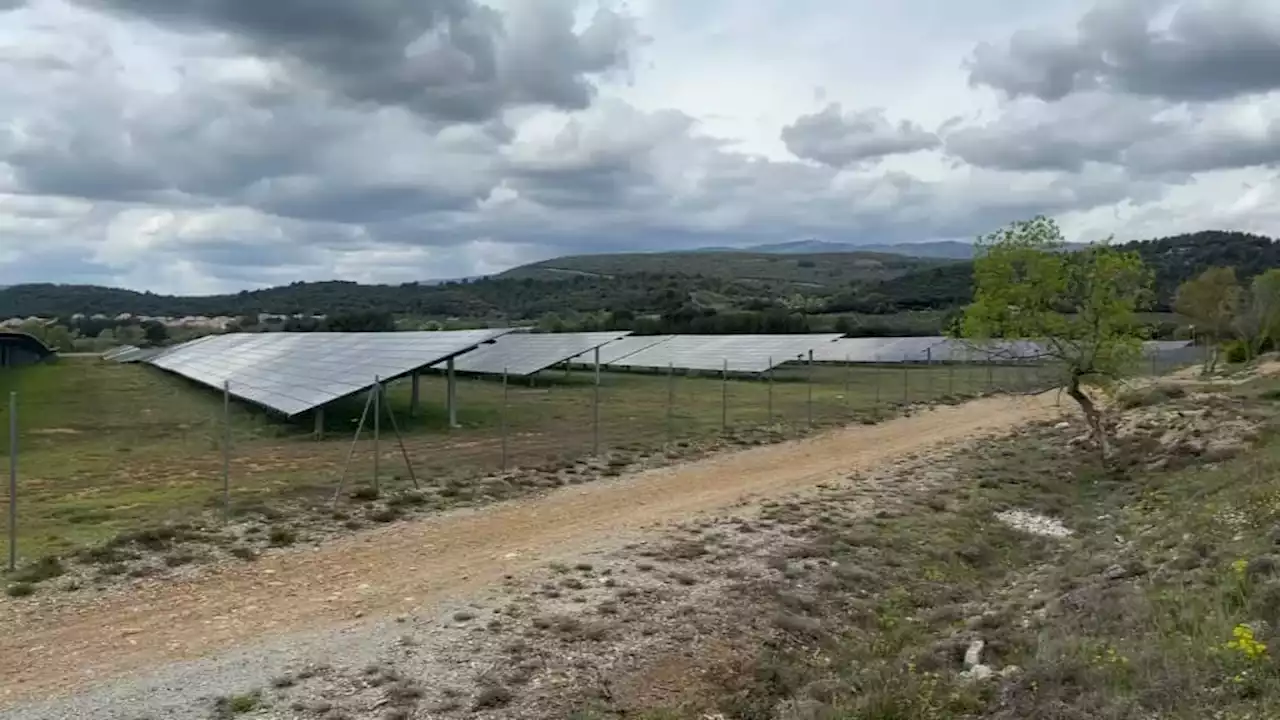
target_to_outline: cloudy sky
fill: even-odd
[[[897,0],[110,0],[0,0],[0,284],[47,281],[117,285],[160,292],[208,293],[319,279],[395,282],[481,274],[560,254],[777,242],[808,237],[857,242],[903,242],[973,236],[1042,212],[1059,218],[1072,239],[1136,238],[1218,227],[1280,235],[1280,3],[1275,0]]]

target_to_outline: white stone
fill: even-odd
[[[1031,534],[1047,537],[1065,538],[1070,536],[1074,533],[1060,521],[1056,519],[1023,510],[1008,510],[996,514],[996,519],[1014,529]]]

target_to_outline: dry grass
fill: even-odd
[[[512,381],[504,404],[501,384],[490,379],[461,379],[459,389],[461,429],[447,430],[438,400],[445,394],[442,378],[426,376],[422,384],[423,414],[408,418],[408,382],[389,387],[390,407],[397,413],[418,480],[433,492],[409,496],[410,478],[386,422],[379,451],[379,493],[372,489],[374,447],[366,437],[356,449],[349,478],[355,501],[375,500],[379,494],[397,497],[394,505],[369,511],[369,522],[394,522],[406,506],[425,510],[512,496],[546,480],[476,480],[503,466],[502,424],[505,412],[507,466],[538,469],[555,484],[573,481],[564,474],[615,475],[644,453],[688,454],[722,435],[722,398],[727,401],[726,424],[746,445],[780,439],[809,426],[810,405],[815,426],[894,413],[898,404],[954,399],[999,388],[1025,388],[1036,381],[1033,368],[844,368],[818,367],[780,370],[773,381],[731,379],[726,387],[716,377],[677,377],[669,384],[663,375],[605,373],[601,390],[600,451],[612,455],[591,473],[575,463],[595,450],[590,373],[550,371],[533,384]],[[19,392],[21,457],[19,547],[23,559],[69,553],[146,525],[217,518],[221,499],[221,396],[148,367],[70,358],[58,364],[0,374],[0,395]],[[337,405],[327,412],[328,440],[311,440],[309,419],[287,424],[240,403],[231,404],[231,499],[238,516],[282,504],[309,504],[329,498],[345,459],[361,403],[357,398]],[[748,437],[745,432],[773,419],[773,431]],[[338,522],[359,527],[360,520],[349,517]],[[674,403],[668,420],[668,390]]]
[[[838,495],[769,504],[755,523],[780,538],[761,576],[737,570],[744,581],[733,594],[748,601],[701,608],[706,615],[724,614],[722,627],[741,627],[768,618],[726,663],[706,660],[714,685],[673,705],[619,707],[597,703],[578,717],[695,717],[715,711],[734,718],[824,718],[924,720],[943,718],[1044,718],[1055,720],[1166,718],[1245,720],[1280,716],[1280,440],[1270,435],[1255,451],[1220,464],[1199,463],[1176,472],[1131,471],[1124,477],[1102,473],[1087,454],[1068,448],[1069,431],[1046,428],[972,450],[954,461],[959,476],[971,480],[945,495],[945,509],[922,495],[907,510],[883,509],[874,520],[847,523],[847,507]],[[991,520],[996,512],[1014,508],[1051,515],[1076,531],[1066,541],[1027,535]],[[1275,412],[1274,385],[1253,384],[1234,391],[1244,413]],[[973,640],[985,642],[980,661],[993,672],[988,680],[967,679],[963,658]],[[668,561],[694,563],[684,552],[664,553]],[[1169,396],[1140,403],[1180,402]]]

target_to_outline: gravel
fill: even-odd
[[[1059,520],[1035,513],[1021,510],[1002,511],[996,515],[996,519],[1014,529],[1031,534],[1045,537],[1058,538],[1070,537],[1074,532]]]

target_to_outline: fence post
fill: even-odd
[[[987,377],[986,390],[986,394],[992,394],[994,384],[993,371],[994,365],[989,363],[994,362],[989,360],[986,370]]]
[[[594,348],[594,376],[593,399],[593,455],[598,456],[600,453],[600,389],[601,380],[600,363],[600,348],[598,346]]]
[[[879,379],[880,372],[878,367],[872,366],[873,371],[872,376],[872,380],[874,388],[874,406],[873,410],[875,417],[879,417],[880,413],[881,397],[881,389]]]
[[[674,441],[673,411],[674,399],[674,372],[673,363],[669,362],[667,373],[667,393],[666,416],[666,432],[668,445]]]
[[[381,407],[380,378],[375,376],[374,386],[371,390],[374,394],[372,399],[374,416],[373,439],[373,479],[372,486],[375,493],[379,492],[380,484],[380,425]]]
[[[769,365],[767,381],[767,425],[772,427],[774,418],[773,407],[773,390],[774,366],[771,355],[769,358]]]
[[[722,360],[722,399],[721,416],[722,434],[727,432],[727,412],[728,406],[727,391],[728,387],[727,376],[727,358]]]
[[[909,369],[907,356],[904,354],[902,362],[903,372],[903,406],[909,405],[910,400],[909,393]]]
[[[807,424],[811,429],[814,423],[813,410],[813,351],[811,348],[808,352],[806,376],[807,396]]]
[[[18,446],[18,395],[17,391],[11,391],[9,406],[10,414],[9,441],[9,541],[8,568],[11,572],[16,570],[17,558],[17,527],[18,519],[17,506]]]
[[[508,464],[508,429],[507,425],[508,399],[508,369],[504,367],[502,378],[502,398],[500,412],[501,454],[501,470],[505,472]]]
[[[222,474],[223,508],[224,520],[229,520],[231,513],[229,486],[231,447],[230,400],[230,384],[228,379],[223,385],[223,403]]]
[[[954,385],[955,363],[953,362],[948,363],[948,396],[954,395]]]

